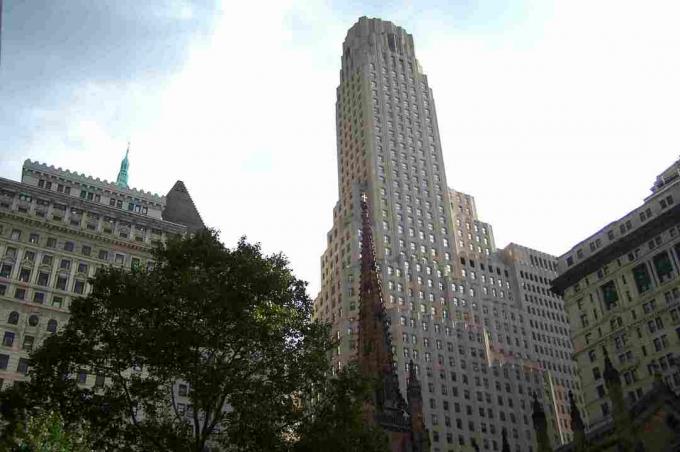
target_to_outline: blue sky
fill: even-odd
[[[310,294],[317,294],[320,259],[337,194],[334,106],[342,41],[347,30],[362,14],[394,21],[414,35],[418,57],[434,91],[448,179],[453,187],[476,196],[480,218],[493,224],[499,247],[513,241],[558,255],[641,202],[657,174],[677,158],[680,142],[676,126],[680,101],[680,30],[673,21],[680,11],[674,2],[584,1],[328,1],[224,2],[204,0],[133,1],[129,0],[4,0],[0,81],[0,176],[18,180],[22,162],[28,158],[113,180],[128,140],[132,140],[130,178],[132,186],[165,194],[177,178],[185,181],[206,222],[222,231],[225,242],[232,245],[242,233],[262,243],[266,250],[287,253],[298,275],[310,282]]]

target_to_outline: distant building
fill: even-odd
[[[183,183],[179,180],[165,197],[127,187],[128,160],[126,155],[116,184],[74,172],[27,160],[23,166],[21,182],[0,178],[0,338],[0,385],[24,379],[29,367],[28,353],[39,345],[45,337],[55,332],[68,321],[71,299],[88,294],[90,289],[88,281],[99,267],[110,265],[127,267],[151,265],[151,251],[155,244],[171,236],[183,235],[203,227],[202,220]],[[85,374],[77,376],[82,384],[103,384],[103,378]]]
[[[553,282],[554,291],[564,296],[571,327],[571,337],[574,344],[574,356],[578,364],[584,405],[583,410],[586,424],[592,426],[609,417],[612,409],[604,378],[603,359],[607,353],[621,373],[627,403],[632,404],[652,389],[656,373],[660,374],[668,386],[677,392],[680,388],[680,370],[678,360],[680,349],[680,160],[658,176],[651,193],[640,206],[581,242],[559,258],[559,276]]]

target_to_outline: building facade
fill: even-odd
[[[333,226],[327,236],[327,248],[321,259],[321,289],[315,301],[315,317],[330,322],[339,344],[332,357],[336,368],[357,357],[361,268],[361,197],[366,194],[375,241],[375,253],[382,283],[385,314],[389,321],[394,359],[401,388],[406,388],[410,360],[423,387],[424,417],[434,451],[501,450],[501,433],[505,428],[511,450],[524,451],[535,450],[535,437],[531,423],[531,394],[536,393],[550,415],[552,438],[557,444],[570,440],[565,390],[577,391],[562,300],[548,290],[556,269],[556,258],[515,244],[497,251],[491,226],[478,220],[473,197],[448,188],[442,155],[433,96],[415,55],[413,37],[390,22],[363,17],[350,29],[344,43],[336,107],[339,199],[333,211]]]
[[[29,160],[24,163],[20,182],[0,178],[0,336],[0,386],[25,378],[30,364],[28,355],[47,336],[54,333],[68,321],[71,300],[87,294],[90,289],[88,281],[101,266],[113,265],[127,268],[152,264],[151,252],[155,244],[171,236],[187,234],[204,225],[183,183],[179,180],[165,197],[127,187],[128,158],[126,154],[116,184]],[[81,384],[104,384],[94,376],[78,375]]]
[[[633,403],[653,388],[655,373],[660,373],[666,384],[677,393],[680,387],[680,248],[680,160],[658,175],[649,195],[640,206],[576,245],[559,259],[559,277],[553,282],[554,290],[564,296],[571,327],[571,334],[584,400],[584,419],[593,428],[610,417],[612,406],[607,394],[602,365],[603,355],[608,354],[620,372],[627,403]]]
[[[642,396],[633,401],[626,402],[620,374],[613,364],[609,356],[605,355],[602,364],[604,370],[603,377],[608,399],[612,405],[611,413],[606,419],[587,431],[577,404],[570,395],[570,415],[574,433],[573,441],[558,448],[557,452],[643,452],[647,451],[662,452],[680,452],[680,397],[663,381],[661,374],[657,372],[651,389]],[[540,413],[535,413],[534,424],[539,436],[543,426],[540,420]]]

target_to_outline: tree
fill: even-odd
[[[87,422],[95,449],[204,451],[208,448],[245,451],[288,450],[301,436],[297,433],[312,408],[300,402],[316,387],[323,387],[329,366],[327,353],[332,346],[327,326],[311,320],[312,306],[303,281],[294,277],[285,258],[279,254],[264,256],[259,246],[241,240],[234,249],[225,248],[214,231],[204,230],[191,237],[172,239],[156,251],[154,268],[126,270],[112,267],[100,269],[91,281],[93,290],[87,297],[72,301],[70,320],[63,330],[47,339],[32,355],[31,381],[3,398],[22,396],[23,411],[5,407],[4,419],[16,428],[16,420],[49,408],[60,414],[67,429]],[[87,386],[79,383],[78,375],[86,375],[104,385]],[[179,383],[189,387],[187,397],[181,401],[178,394]]]
[[[335,378],[328,379],[319,393],[310,414],[311,418],[302,424],[299,434],[301,439],[295,446],[295,452],[310,452],[323,451],[330,452],[351,451],[374,452],[387,452],[387,436],[380,428],[366,423],[362,413],[366,403],[370,400],[372,391],[371,384],[362,376],[354,363],[343,368]]]

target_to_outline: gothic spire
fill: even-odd
[[[362,220],[361,239],[361,268],[359,297],[360,301],[359,328],[359,367],[365,376],[382,379],[383,377],[394,373],[391,339],[382,296],[382,289],[377,270],[374,244],[367,197],[363,193],[361,201],[361,216]]]
[[[419,452],[429,449],[429,442],[427,449],[414,444],[415,433],[411,426],[414,419],[409,419],[406,402],[400,390],[398,377],[393,362],[392,345],[388,322],[383,301],[381,284],[378,273],[367,197],[364,193],[361,198],[361,266],[359,300],[358,364],[363,377],[370,381],[374,388],[373,397],[365,406],[366,421],[379,426],[390,435],[391,450],[401,452],[412,451]],[[414,448],[405,448],[410,443]],[[423,430],[424,426],[421,420]]]
[[[128,188],[128,171],[129,165],[128,156],[130,148],[130,144],[129,141],[124,159],[121,162],[120,169],[118,174],[116,183],[119,187],[124,188]]]

